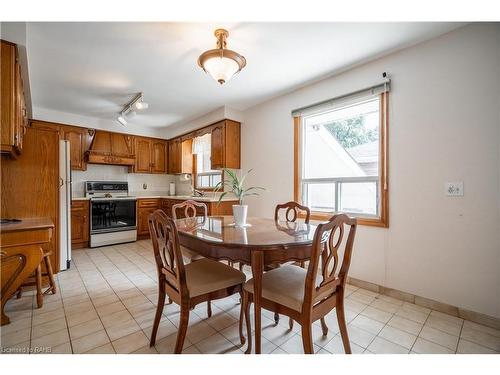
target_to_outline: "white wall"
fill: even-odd
[[[172,138],[177,136],[209,125],[217,122],[224,119],[229,119],[237,121],[242,122],[243,118],[243,114],[241,111],[225,106],[223,106],[215,110],[191,120],[184,122],[164,128],[163,137],[168,138]]]
[[[249,184],[267,187],[267,193],[250,201],[250,214],[272,217],[274,204],[293,199],[293,125],[291,110],[381,82],[381,72],[388,71],[393,81],[390,100],[389,149],[389,210],[390,228],[359,227],[350,275],[354,277],[500,318],[500,189],[499,185],[500,167],[499,142],[500,62],[499,25],[475,24],[457,30],[438,38],[382,58],[281,97],[276,98],[245,111],[242,129],[242,165],[244,169],[254,168]],[[445,181],[464,181],[465,197],[445,197],[444,188]]]

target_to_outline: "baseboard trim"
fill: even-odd
[[[385,287],[377,284],[358,279],[352,277],[348,277],[348,283],[355,286],[366,289],[384,295],[388,296],[424,307],[451,315],[496,329],[500,329],[500,318],[493,317],[488,315],[457,307],[441,302],[430,299],[394,289]]]

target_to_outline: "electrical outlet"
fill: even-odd
[[[445,185],[445,192],[446,196],[463,196],[464,194],[463,182],[447,182]]]

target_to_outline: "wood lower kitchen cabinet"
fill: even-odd
[[[0,40],[0,85],[1,89],[0,102],[1,131],[0,134],[0,150],[2,154],[15,158],[22,152],[24,135],[28,122],[21,69],[18,52],[17,45],[6,41]]]
[[[138,239],[142,239],[149,238],[149,226],[148,221],[149,215],[160,207],[160,200],[158,199],[144,198],[146,199],[137,199],[137,235]]]
[[[232,205],[237,203],[237,201],[224,201],[219,204],[215,201],[208,202],[194,198],[192,200],[200,203],[204,203],[207,207],[207,216],[222,215],[232,215]],[[172,217],[172,206],[186,200],[187,199],[181,198],[161,198],[159,206],[165,212],[168,217]],[[185,217],[183,210],[178,210],[176,214],[178,219]],[[197,208],[197,216],[203,215],[203,210]]]
[[[89,219],[90,215],[89,202],[88,200],[73,200],[71,203],[71,238],[72,248],[75,249],[87,247],[89,246],[89,236],[90,230]]]
[[[133,171],[136,173],[147,173],[162,174],[167,173],[167,141],[159,139],[140,137],[135,137],[135,141],[136,159]]]
[[[168,217],[172,217],[172,206],[186,200],[185,198],[143,198],[137,200],[137,233],[138,239],[142,239],[149,238],[149,233],[148,218],[151,213],[158,209],[162,209]],[[217,202],[208,202],[194,198],[193,200],[207,205],[207,215],[232,215],[232,205],[237,203],[237,201],[223,201],[219,206]],[[177,218],[183,218],[184,215],[182,210],[177,210]],[[201,210],[197,211],[197,215],[204,215]]]

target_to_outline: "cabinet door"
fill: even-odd
[[[115,133],[111,133],[111,147],[113,156],[130,157],[133,153],[133,137],[129,135],[125,134]]]
[[[71,210],[71,243],[77,243],[88,242],[89,236],[88,208],[86,204],[83,205],[73,206]]]
[[[211,169],[220,169],[224,167],[224,122],[217,125],[212,129],[211,134]]]
[[[181,142],[178,138],[173,140],[168,143],[168,173],[174,174],[175,173],[181,173],[181,159],[180,155],[182,151],[181,148]]]
[[[154,212],[157,208],[138,208],[137,223],[137,235],[142,236],[140,235],[144,236],[149,235],[149,229],[148,218],[150,214]]]
[[[18,120],[17,122],[18,112],[17,107],[18,103],[18,99],[16,90],[17,84],[16,80],[17,72],[19,68],[16,62],[16,46],[8,42],[1,41],[0,60],[0,85],[1,89],[0,106],[1,129],[0,133],[1,143],[1,152],[10,154],[12,156],[16,156],[17,147],[19,143]]]
[[[167,166],[166,163],[166,145],[165,141],[161,141],[153,140],[152,143],[152,154],[151,152],[152,165],[151,169],[152,173],[166,173]]]
[[[135,148],[136,155],[135,170],[136,173],[150,173],[151,169],[151,140],[146,138],[136,137]]]
[[[84,133],[86,129],[80,129],[71,128],[67,129],[64,129],[64,139],[70,141],[70,148],[71,170],[85,170],[86,166],[84,160],[86,138]]]
[[[23,130],[24,126],[24,97],[22,80],[21,75],[21,68],[19,63],[16,58],[15,69],[15,94],[16,104],[15,108],[16,112],[15,121],[15,127],[14,131],[15,133],[15,142],[14,144],[18,151],[18,152],[22,152],[23,138],[24,134]]]

